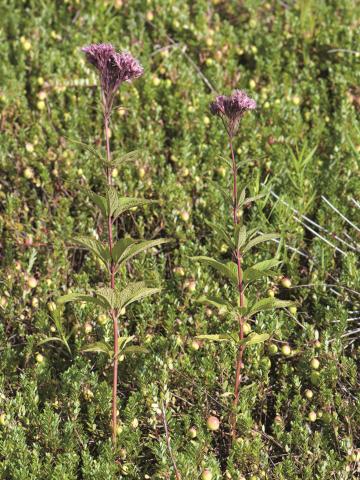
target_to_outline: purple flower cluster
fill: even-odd
[[[143,68],[135,58],[131,54],[126,52],[118,53],[111,44],[92,44],[84,47],[82,50],[85,54],[87,59],[99,72],[104,102],[105,109],[110,112],[115,94],[121,84],[126,81],[130,81],[139,77],[143,74]]]
[[[240,90],[236,90],[229,96],[220,95],[216,97],[215,101],[210,104],[210,110],[212,114],[220,116],[224,122],[229,135],[232,137],[236,134],[241,119],[245,112],[256,108],[256,103],[254,99],[249,98],[245,92]]]

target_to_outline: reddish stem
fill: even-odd
[[[233,179],[233,221],[235,225],[238,223],[237,214],[237,168],[235,158],[231,136],[229,136],[230,142],[230,146],[232,158]]]
[[[236,364],[236,374],[234,391],[233,410],[230,421],[231,435],[234,440],[236,436],[236,410],[239,398],[239,389],[241,381],[241,370],[243,366],[243,354],[245,346],[241,344],[238,349]],[[235,227],[238,223],[237,212],[238,211],[237,196],[237,169],[231,136],[229,135],[232,160],[233,178],[233,219]],[[236,248],[235,253],[237,264],[238,287],[239,297],[239,303],[240,307],[244,307],[243,277],[242,266],[242,258],[240,250]],[[239,316],[239,341],[243,340],[244,336],[244,320],[242,316]]]
[[[118,357],[119,353],[118,340],[118,319],[115,311],[111,310],[109,313],[113,321],[114,343],[114,355],[113,376],[112,399],[112,440],[114,445],[116,444],[117,416],[117,395],[118,373]],[[110,116],[109,112],[105,110],[104,117],[104,125],[106,145],[106,156],[108,164],[106,170],[107,181],[109,188],[112,184],[112,170],[110,164],[111,160],[110,139],[109,122]],[[110,257],[112,259],[113,243],[113,220],[109,211],[108,222],[108,241]],[[110,286],[113,290],[115,287],[115,265],[111,259],[110,270]]]

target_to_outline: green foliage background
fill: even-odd
[[[226,330],[228,319],[195,303],[195,298],[209,291],[225,291],[209,269],[194,263],[189,256],[228,254],[204,221],[226,224],[231,217],[221,190],[229,187],[230,175],[226,163],[227,141],[216,118],[210,118],[208,104],[215,92],[228,93],[234,88],[246,89],[258,102],[258,112],[245,116],[236,148],[241,162],[240,179],[256,195],[263,182],[294,208],[351,245],[359,241],[358,232],[330,208],[320,196],[324,196],[358,226],[360,130],[357,126],[359,104],[359,5],[352,1],[168,1],[8,1],[0,6],[0,131],[1,353],[0,376],[0,477],[4,479],[174,479],[160,409],[165,405],[174,456],[184,479],[198,478],[203,468],[211,468],[215,478],[354,479],[359,465],[354,451],[359,445],[359,394],[356,362],[359,352],[359,280],[357,252],[323,232],[324,236],[347,255],[335,250],[296,221],[294,213],[271,195],[246,212],[248,224],[264,232],[277,231],[283,236],[279,247],[274,242],[256,250],[255,260],[267,259],[279,249],[283,272],[291,279],[294,289],[263,283],[262,293],[276,286],[278,298],[295,300],[299,305],[296,316],[286,311],[259,315],[252,330],[272,332],[274,343],[291,345],[292,356],[270,355],[267,345],[250,346],[245,355],[245,378],[240,397],[239,436],[226,462],[224,435],[206,431],[206,418],[210,413],[220,417],[225,434],[233,386],[235,347],[204,342],[197,351],[191,345],[193,336]],[[105,338],[111,341],[111,324],[98,324],[98,311],[78,304],[65,308],[58,319],[47,304],[71,289],[85,291],[103,280],[100,266],[84,251],[71,245],[72,236],[92,234],[101,227],[86,190],[103,191],[102,176],[97,160],[71,139],[99,145],[102,137],[96,80],[78,49],[87,43],[110,41],[119,49],[129,49],[142,63],[146,72],[140,80],[121,88],[119,101],[124,108],[113,115],[112,144],[115,151],[144,150],[135,163],[119,171],[116,181],[123,193],[160,200],[158,205],[140,209],[119,222],[118,229],[143,238],[172,237],[174,242],[160,249],[156,257],[138,257],[128,274],[131,279],[147,278],[163,287],[162,295],[128,309],[121,325],[122,334],[132,335],[150,350],[146,355],[128,356],[120,365],[120,418],[122,423],[116,453],[112,451],[109,438],[111,368],[104,355],[80,352],[85,344]],[[57,332],[54,319],[60,324],[71,351],[60,342],[38,343]],[[318,376],[310,369],[310,360],[316,356],[321,363]],[[189,440],[188,428],[197,427],[197,439]],[[37,287],[29,289],[28,276],[37,278]],[[315,394],[310,401],[303,394],[310,387]],[[311,410],[319,415],[315,423],[308,420]],[[285,243],[307,255],[300,255],[286,247]]]

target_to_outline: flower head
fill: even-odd
[[[111,44],[93,44],[84,47],[82,50],[85,54],[87,59],[99,72],[105,107],[108,112],[111,109],[112,103],[116,92],[121,84],[126,81],[130,81],[139,77],[143,74],[143,69],[140,64],[131,54],[126,52],[118,53]]]
[[[240,90],[236,90],[229,96],[220,95],[216,97],[215,101],[210,104],[210,110],[213,115],[217,115],[221,117],[225,123],[228,132],[230,136],[234,136],[236,133],[241,119],[245,112],[256,108],[256,103],[254,99],[249,98],[245,92]]]
[[[111,57],[116,53],[114,47],[110,44],[92,44],[82,48],[82,50],[85,54],[88,62],[95,66],[101,73],[105,70]]]

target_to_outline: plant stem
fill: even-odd
[[[170,435],[168,426],[166,418],[166,414],[164,402],[162,402],[162,416],[166,437],[166,443],[167,447],[173,466],[175,472],[175,476],[176,480],[182,480],[181,475],[177,467],[176,463],[171,446]]]
[[[114,343],[114,355],[113,376],[112,399],[112,439],[114,446],[116,443],[117,417],[117,395],[118,373],[118,357],[119,353],[118,342],[118,319],[115,311],[111,310],[109,313],[113,321]],[[105,109],[104,116],[104,125],[106,145],[106,155],[108,166],[107,164],[106,172],[108,187],[112,186],[112,170],[110,164],[111,159],[110,140],[109,126],[110,112]],[[113,219],[109,211],[108,220],[108,241],[110,257],[112,259],[113,243]],[[115,287],[115,266],[111,259],[110,268],[110,286],[113,290]]]
[[[235,226],[238,222],[237,215],[237,169],[235,157],[233,147],[232,140],[231,136],[229,136],[230,146],[232,159],[233,179],[233,221]]]
[[[234,393],[234,398],[232,408],[233,411],[230,420],[230,424],[232,439],[235,439],[236,435],[236,410],[239,398],[239,389],[241,381],[241,370],[243,366],[243,354],[245,346],[241,344],[238,349],[236,364],[236,373]],[[233,216],[234,226],[238,225],[238,220],[237,215],[238,211],[237,198],[237,168],[231,136],[229,135],[230,146],[232,159],[233,181]],[[242,258],[240,250],[236,248],[235,255],[237,263],[238,290],[239,294],[239,303],[240,307],[244,307],[243,279],[242,264]],[[244,336],[244,318],[239,315],[239,341],[243,340]]]

